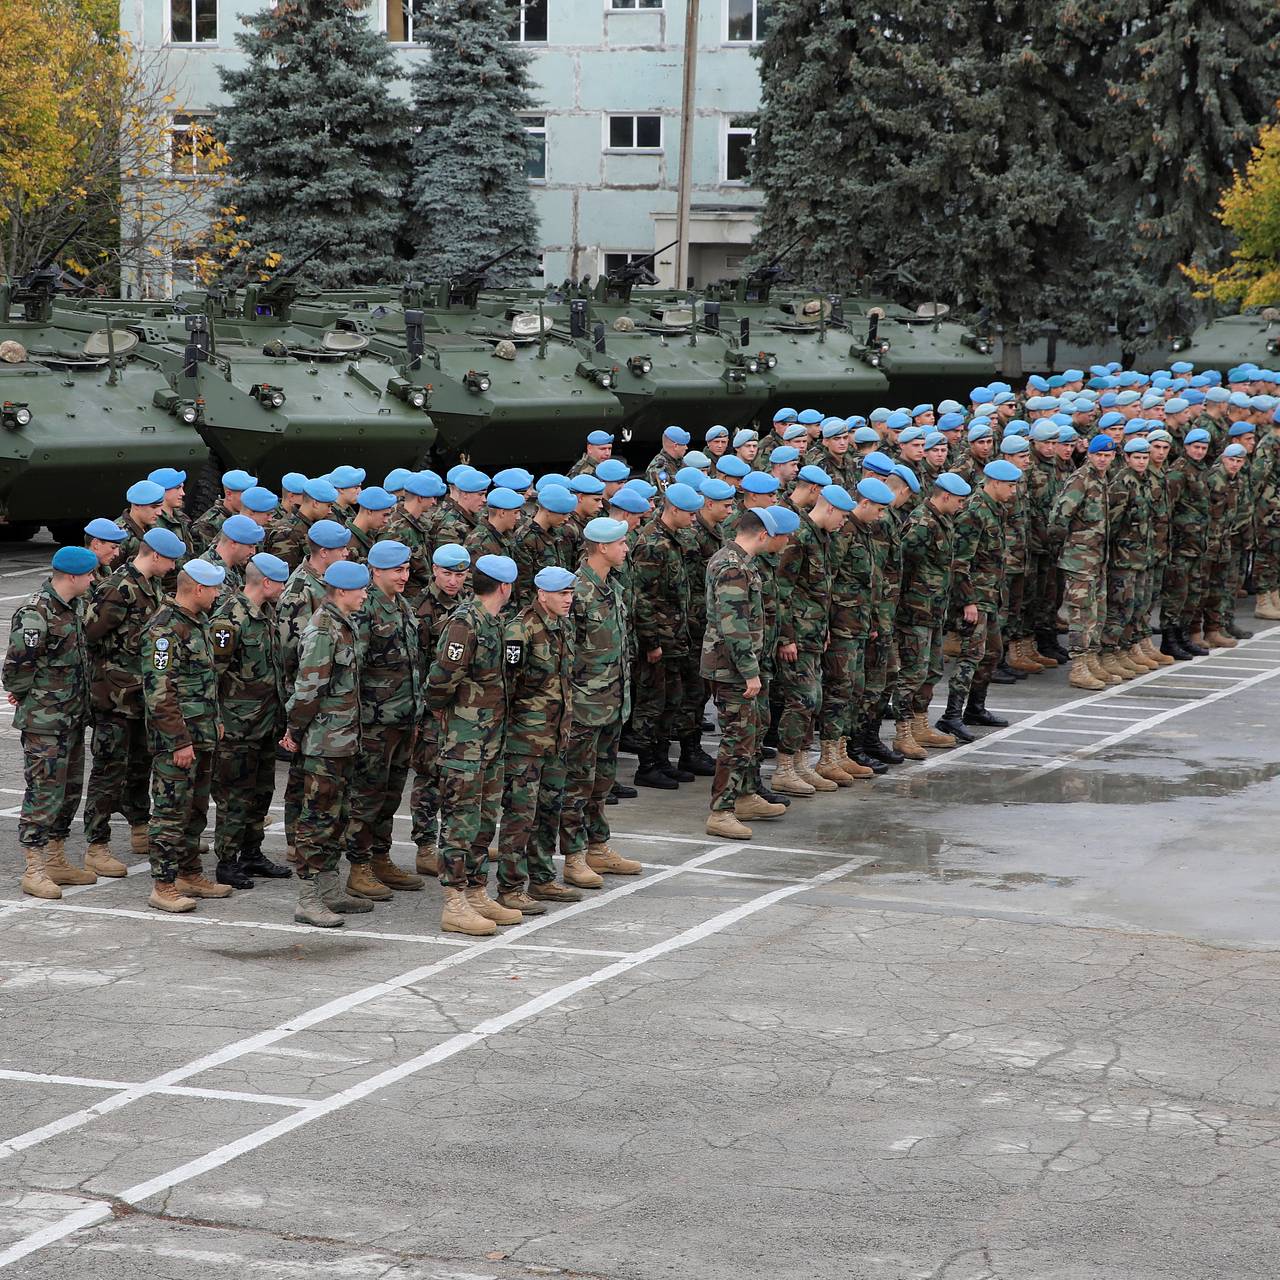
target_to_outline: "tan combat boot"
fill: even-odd
[[[1176,659],[1170,655],[1162,652],[1154,646],[1153,638],[1149,634],[1141,643],[1142,650],[1147,657],[1161,666],[1175,665]]]
[[[194,911],[196,907],[196,899],[180,892],[176,883],[154,880],[152,890],[148,900],[148,906],[161,911],[172,913],[182,913]]]
[[[1280,619],[1280,602],[1277,598],[1280,593],[1268,591],[1264,592],[1259,591],[1255,597],[1254,616],[1259,619],[1274,620]]]
[[[441,927],[444,932],[454,932],[472,936],[489,936],[496,933],[497,927],[494,921],[477,913],[464,895],[463,891],[456,888],[444,887],[443,892],[444,898],[441,919]]]
[[[534,898],[523,889],[509,891],[503,890],[498,893],[496,901],[500,906],[517,911],[524,915],[536,915],[545,914],[547,909],[544,902]]]
[[[424,844],[417,846],[415,862],[415,872],[421,876],[438,877],[440,873],[440,862],[438,850],[436,844]]]
[[[504,907],[490,898],[484,885],[473,885],[464,890],[465,901],[475,913],[497,925],[505,926],[519,924],[523,918],[520,911]]]
[[[1106,687],[1111,687],[1122,683],[1122,677],[1113,674],[1104,667],[1101,661],[1101,654],[1097,651],[1090,651],[1084,655],[1086,664],[1091,675]]]
[[[730,811],[711,811],[704,825],[705,834],[719,838],[730,840],[748,840],[752,838],[752,829],[743,823]]]
[[[1103,651],[1099,657],[1099,665],[1111,676],[1123,682],[1133,678],[1137,673],[1119,662],[1117,655],[1110,651]]]
[[[835,783],[838,787],[847,787],[852,785],[853,779],[839,766],[836,754],[837,744],[831,741],[821,741],[820,746],[820,752],[818,764],[813,770],[818,776]]]
[[[295,922],[322,928],[330,928],[343,927],[345,923],[342,916],[329,909],[322,899],[318,882],[313,878],[300,878],[298,886],[298,901],[294,913]]]
[[[1007,646],[1006,663],[1011,669],[1032,674],[1039,674],[1043,669],[1039,664],[1031,660],[1025,653],[1025,642],[1021,639],[1015,639]]]
[[[109,845],[102,843],[88,845],[85,858],[85,867],[101,877],[116,878],[127,876],[127,867],[111,854]]]
[[[566,884],[579,888],[599,888],[603,886],[603,878],[588,866],[584,854],[569,854],[565,856],[563,877]]]
[[[1136,643],[1124,651],[1125,660],[1131,665],[1146,673],[1160,669],[1160,664],[1152,662],[1142,650],[1140,646]]]
[[[815,793],[815,788],[806,781],[796,772],[794,755],[778,751],[776,758],[776,767],[770,784],[771,789],[779,793],[793,796],[808,797]]]
[[[796,753],[794,760],[794,769],[796,776],[819,792],[835,792],[839,790],[838,784],[824,777],[813,769],[809,763],[807,750]]]
[[[87,870],[75,867],[67,862],[64,851],[65,839],[61,837],[50,839],[45,851],[44,868],[47,875],[58,886],[87,885],[96,883],[97,877],[92,870]]]
[[[576,889],[562,885],[553,880],[543,883],[532,882],[529,886],[528,893],[531,899],[540,902],[551,902],[572,903],[582,901],[582,894]]]
[[[1091,691],[1099,691],[1109,686],[1093,675],[1089,667],[1086,656],[1081,655],[1072,659],[1070,673],[1068,682],[1070,686],[1080,689]]]
[[[937,730],[929,724],[926,713],[917,713],[912,720],[912,734],[915,742],[928,749],[953,747],[957,744],[954,736]]]
[[[390,901],[393,896],[391,889],[375,876],[371,862],[358,862],[350,865],[346,886],[346,892],[351,895],[374,902]]]
[[[285,857],[287,864],[296,869],[302,868],[305,864],[305,860],[294,845],[287,845]]]
[[[923,747],[917,743],[913,735],[913,726],[911,720],[900,720],[895,723],[895,735],[892,746],[909,760],[922,760],[927,758],[927,753]]]
[[[1197,624],[1190,634],[1189,637],[1191,644],[1206,648],[1210,647],[1205,643],[1204,629],[1201,624]]]
[[[1115,652],[1116,659],[1120,666],[1129,669],[1135,676],[1148,674],[1148,668],[1145,661],[1139,662],[1133,658],[1128,648],[1117,648]]]
[[[847,737],[841,737],[837,743],[837,753],[836,758],[840,768],[847,776],[855,780],[870,779],[876,776],[874,770],[856,762],[847,754]]]
[[[141,857],[149,856],[150,850],[149,828],[146,823],[131,825],[130,832],[130,852]]]
[[[1051,669],[1062,665],[1059,660],[1043,653],[1039,649],[1035,637],[1030,637],[1026,640],[1027,650],[1030,657],[1034,662],[1047,669]]]
[[[194,898],[217,899],[229,897],[234,891],[231,886],[218,884],[207,879],[202,869],[197,867],[191,872],[179,872],[175,884],[178,892]]]
[[[58,899],[62,897],[61,889],[49,876],[45,869],[45,850],[32,847],[23,849],[26,869],[19,882],[22,892],[34,897],[46,899]]]
[[[767,801],[757,794],[751,793],[740,796],[735,803],[734,814],[739,820],[770,819],[784,817],[787,811],[787,806]]]
[[[1216,626],[1205,632],[1205,643],[1212,648],[1234,648],[1237,644],[1236,639],[1228,635]]]
[[[389,854],[383,853],[372,856],[372,872],[378,880],[392,890],[401,891],[422,891],[425,882],[421,876],[401,870],[391,859]]]
[[[607,844],[589,843],[585,857],[587,865],[590,869],[600,874],[623,875],[639,875],[643,868],[639,862],[625,857],[615,851]]]

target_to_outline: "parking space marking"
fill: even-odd
[[[303,1108],[311,1104],[309,1099],[237,1091],[177,1086],[173,1086],[155,1091],[159,1094],[295,1108]],[[4,1080],[103,1090],[119,1090],[137,1087],[126,1082],[47,1074],[6,1069],[0,1069],[0,1080]]]

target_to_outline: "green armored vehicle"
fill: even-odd
[[[1261,368],[1280,368],[1280,308],[1266,308],[1259,311],[1220,317],[1200,325],[1188,335],[1176,336],[1162,345],[1153,347],[1141,353],[1134,363],[1134,367],[1145,372],[1168,367],[1172,362],[1185,361],[1193,364],[1196,370],[1213,369],[1226,370],[1237,365],[1251,362]]]

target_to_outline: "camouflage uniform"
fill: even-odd
[[[356,757],[361,748],[361,662],[356,624],[327,598],[311,618],[301,637],[296,681],[286,706],[289,731],[298,746],[302,791],[294,844],[304,868],[299,873],[307,878],[336,870],[349,817],[349,801]]]
[[[1254,586],[1259,596],[1280,590],[1280,524],[1277,495],[1280,490],[1280,426],[1264,435],[1260,435],[1254,453],[1247,463],[1251,491],[1254,496],[1257,514],[1255,519],[1253,572]]]
[[[91,740],[93,756],[84,810],[85,837],[88,844],[109,844],[111,815],[119,810],[134,827],[148,822],[151,761],[145,731],[140,655],[144,628],[162,603],[158,581],[144,578],[131,561],[117,570],[95,593],[85,612],[84,632],[90,656],[90,692],[94,718]]]
[[[326,590],[323,581],[305,562],[290,577],[276,606],[276,614],[279,642],[279,660],[286,697],[293,687],[298,666],[299,648],[303,633],[325,598]],[[294,835],[302,802],[304,783],[303,761],[300,753],[295,753],[290,762],[284,800],[284,817],[287,844],[292,848],[295,844]]]
[[[142,687],[149,749],[153,752],[150,841],[151,874],[154,879],[171,883],[179,876],[200,876],[200,837],[206,826],[214,758],[221,726],[216,675],[205,622],[170,599],[155,615],[148,627],[142,657]],[[187,747],[195,748],[194,762],[186,769],[174,763],[172,754]]]
[[[1030,633],[1026,623],[1026,594],[1029,563],[1029,520],[1027,506],[1027,486],[1025,480],[1017,485],[1012,502],[1003,508],[1005,521],[1005,601],[999,626],[1005,643],[1022,639]]]
[[[1145,578],[1150,566],[1152,542],[1151,491],[1143,477],[1128,466],[1114,477],[1109,490],[1106,616],[1102,632],[1102,650],[1129,649],[1139,637],[1138,609],[1145,598]]]
[[[375,532],[367,532],[360,527],[353,518],[347,521],[345,526],[350,532],[352,536],[348,546],[348,559],[355,563],[364,564],[373,545],[383,534]]]
[[[501,800],[506,696],[502,622],[474,599],[463,602],[445,622],[426,683],[425,706],[438,718],[441,801],[440,883],[443,887],[460,889],[487,884],[487,851],[495,833]]]
[[[664,448],[651,460],[646,469],[645,480],[662,494],[684,465],[683,461],[672,457]]]
[[[1206,485],[1208,464],[1183,456],[1168,469],[1171,539],[1171,552],[1165,572],[1161,601],[1162,630],[1166,625],[1190,630],[1203,595],[1209,511],[1209,499]]]
[[[955,523],[926,500],[911,514],[902,537],[902,579],[895,624],[900,665],[896,695],[897,712],[902,719],[927,713],[935,686],[943,674],[943,633],[948,611],[955,547]]]
[[[783,707],[778,726],[779,749],[790,756],[807,750],[822,697],[821,656],[828,633],[832,574],[829,562],[829,535],[813,524],[807,512],[800,512],[800,526],[781,554],[776,577],[779,594],[779,646],[794,643],[798,654],[793,662],[780,661],[776,677]]]
[[[429,540],[433,550],[442,545],[453,543],[464,545],[479,523],[480,517],[467,512],[457,505],[451,497],[445,497],[433,510],[428,528]]]
[[[191,540],[188,544],[188,549],[193,554],[198,554],[216,543],[218,535],[224,522],[232,513],[226,506],[224,501],[220,499],[215,503],[191,524]]]
[[[605,801],[615,777],[620,729],[630,711],[629,665],[627,658],[627,617],[622,584],[613,581],[613,574],[603,581],[586,562],[578,571],[572,613],[574,654],[572,720],[566,764],[566,798],[561,820],[561,851],[565,856],[585,854],[589,845],[608,844],[610,831],[605,813]]]
[[[896,681],[899,663],[894,639],[895,619],[901,579],[901,538],[903,515],[891,506],[869,530],[878,583],[872,626],[874,633],[867,642],[861,715],[861,733],[877,737],[886,699],[885,690],[892,690]]]
[[[407,777],[415,728],[422,704],[422,662],[419,647],[417,619],[411,605],[401,596],[390,596],[372,585],[357,621],[361,654],[360,674],[361,746],[355,764],[350,803],[350,822],[346,834],[347,857],[353,864],[390,855],[393,837],[393,819],[401,799]]]
[[[1234,600],[1236,578],[1232,566],[1233,538],[1236,534],[1244,470],[1231,478],[1219,462],[1208,468],[1206,475],[1206,490],[1209,506],[1205,559],[1206,566],[1202,581],[1202,590],[1196,613],[1203,616],[1204,629],[1224,631],[1229,623]]]
[[[437,717],[426,715],[420,720],[412,756],[415,778],[411,796],[412,839],[417,847],[434,846],[437,842],[437,822],[440,806],[440,772],[438,754],[439,735]],[[446,596],[433,582],[417,603],[417,624],[421,669],[425,674],[433,662],[440,635],[447,617],[468,597],[465,592],[455,597]]]
[[[292,511],[279,523],[273,522],[264,541],[263,549],[285,561],[295,572],[310,555],[309,531],[314,522],[309,520],[298,511]]]
[[[79,801],[84,766],[84,732],[89,713],[88,664],[79,599],[67,604],[55,591],[50,578],[14,613],[3,671],[4,688],[17,700],[13,723],[20,733],[24,757],[24,792],[19,823],[19,844],[27,848],[44,848],[51,839],[66,839]]]
[[[700,748],[701,730],[708,694],[700,669],[704,634],[707,624],[706,585],[706,571],[710,561],[724,545],[721,532],[723,525],[713,526],[707,524],[698,513],[683,539],[689,552],[687,574],[689,589],[688,625],[689,629],[689,651],[682,677],[683,699],[676,723],[676,731],[684,751]]]
[[[690,668],[690,589],[687,550],[678,533],[656,519],[642,532],[635,549],[632,571],[636,600],[635,626],[638,650],[632,723],[637,737],[659,761],[666,760],[670,741],[679,736],[684,698],[684,679]],[[661,647],[661,657],[655,662],[648,661],[646,653]]]
[[[711,686],[718,712],[721,738],[711,790],[711,810],[732,812],[738,798],[754,793],[760,723],[755,699],[745,696],[745,682],[760,675],[759,657],[766,638],[761,578],[751,559],[736,542],[728,543],[713,555],[706,568],[706,625],[701,647],[700,674]]]
[[[224,581],[219,593],[218,599],[219,603],[242,590],[244,583],[244,575],[243,568],[229,564],[217,553],[216,544],[203,552],[198,558],[223,569],[225,574]]]
[[[865,667],[867,648],[878,606],[877,591],[880,583],[871,528],[851,516],[840,531],[830,536],[832,575],[830,599],[829,644],[821,656],[822,692],[819,738],[830,743],[852,735],[859,717],[865,689]]]
[[[529,880],[535,885],[550,883],[556,877],[553,861],[562,815],[566,781],[566,762],[573,707],[572,677],[574,658],[572,623],[545,614],[535,602],[506,624],[504,656],[510,690],[506,743],[498,884],[504,892],[522,891]]]
[[[284,699],[275,608],[268,602],[256,607],[242,591],[221,600],[207,627],[218,678],[218,695],[225,735],[216,754],[212,791],[218,809],[214,846],[218,862],[251,860],[262,855],[264,834],[275,782],[275,747],[283,726]]]
[[[120,543],[115,565],[117,569],[122,567],[136,556],[142,544],[142,539],[147,530],[135,521],[127,509],[114,521],[126,531],[127,537]],[[191,542],[187,539],[183,539],[187,549],[191,553]]]
[[[1068,617],[1068,652],[1072,659],[1100,650],[1107,595],[1106,569],[1109,539],[1109,483],[1107,474],[1086,464],[1075,471],[1059,494],[1053,506],[1049,528],[1051,543],[1060,547],[1058,565],[1065,577],[1064,595]]]
[[[432,554],[435,547],[429,536],[429,518],[433,508],[419,517],[412,516],[401,507],[394,511],[387,524],[383,537],[399,541],[410,549],[410,576],[404,594],[411,604],[415,603],[429,587],[432,581]]]
[[[1170,539],[1168,473],[1167,468],[1150,463],[1145,474],[1152,521],[1152,566],[1146,577],[1144,597],[1139,603],[1139,617],[1149,622],[1152,612],[1161,599],[1163,579],[1169,555]]]
[[[1055,459],[1033,452],[1032,462],[1025,475],[1027,530],[1027,573],[1024,598],[1022,634],[1048,638],[1056,637],[1058,593],[1056,559],[1048,531],[1053,505],[1064,481]]]
[[[977,622],[971,627],[961,623],[961,651],[949,683],[951,695],[964,696],[973,693],[984,695],[1001,652],[999,619],[1004,607],[1005,517],[1001,505],[981,489],[975,492],[955,521],[955,552],[952,605],[959,610],[974,604],[978,612]]]
[[[470,532],[463,544],[470,555],[473,566],[481,556],[492,555],[508,557],[518,564],[518,555],[517,536],[515,532],[501,533],[493,527],[487,519],[482,519]]]
[[[514,536],[515,544],[512,558],[516,561],[519,571],[512,597],[514,607],[519,610],[532,603],[536,597],[533,579],[542,568],[556,566],[572,570],[576,567],[577,558],[569,544],[560,536],[559,529],[544,529],[532,518],[520,525]]]

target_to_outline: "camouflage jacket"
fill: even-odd
[[[1005,518],[1001,506],[983,490],[977,490],[957,517],[955,523],[955,551],[953,585],[953,603],[960,608],[973,604],[983,613],[995,613],[1002,607],[1005,569]]]
[[[215,545],[203,552],[198,558],[221,568],[225,571],[225,578],[218,597],[218,602],[242,590],[244,583],[243,569],[231,565],[224,561],[218,553]]]
[[[378,533],[366,532],[352,519],[346,522],[346,527],[352,535],[347,548],[348,553],[347,558],[353,562],[363,564],[367,559],[370,550],[374,543],[385,535]]]
[[[90,690],[93,709],[133,719],[143,717],[141,657],[143,634],[148,622],[161,606],[163,597],[159,581],[144,578],[130,561],[114,572],[94,594],[84,615],[84,633],[90,657]]]
[[[192,553],[192,520],[181,508],[173,513],[162,509],[157,520],[156,527],[166,529],[174,533],[184,544],[188,552],[187,559]]]
[[[323,601],[303,630],[298,652],[297,679],[285,709],[290,733],[303,756],[348,757],[358,754],[361,746],[361,665],[357,631],[354,621],[328,600]]]
[[[765,639],[765,621],[761,577],[753,561],[736,542],[729,542],[712,556],[705,570],[706,625],[701,648],[700,673],[704,679],[739,687],[761,674],[760,661]]]
[[[207,626],[218,679],[218,693],[226,740],[234,742],[256,742],[267,736],[277,737],[283,729],[284,692],[274,605],[266,603],[257,608],[241,590],[222,598]]]
[[[1148,486],[1153,528],[1153,557],[1157,563],[1165,557],[1169,548],[1170,526],[1169,516],[1170,510],[1168,487],[1168,471],[1164,468],[1150,463],[1144,477]]]
[[[835,455],[820,441],[810,447],[802,458],[802,465],[816,465],[830,477],[832,483],[843,486],[852,494],[862,475],[859,455],[851,448],[842,455]]]
[[[678,533],[670,529],[659,520],[655,520],[641,533],[632,558],[632,584],[636,593],[634,623],[640,653],[661,647],[664,659],[687,656],[690,651],[690,595],[688,553]]]
[[[529,519],[516,531],[514,555],[519,571],[512,598],[518,608],[531,604],[536,595],[533,579],[543,567],[558,566],[573,570],[576,565],[576,559],[567,543],[559,535],[559,529],[543,529],[535,519]]]
[[[1168,469],[1168,488],[1170,509],[1171,549],[1174,554],[1193,557],[1206,550],[1209,501],[1206,485],[1208,462],[1196,462],[1184,455]]]
[[[1050,523],[1050,542],[1061,547],[1058,557],[1058,566],[1065,572],[1089,574],[1098,572],[1106,563],[1109,538],[1109,476],[1087,464],[1073,473],[1055,500]]]
[[[9,645],[3,668],[4,689],[17,700],[13,723],[17,730],[37,734],[55,734],[67,729],[78,731],[88,717],[88,655],[84,638],[80,600],[65,602],[54,591],[51,579],[46,579],[41,588],[16,610],[12,618]]]
[[[115,521],[127,534],[127,538],[120,543],[115,565],[121,567],[136,556],[141,546],[141,540],[147,530],[134,521],[127,508]],[[189,554],[193,554],[190,539],[183,538]]]
[[[900,509],[888,508],[879,521],[869,527],[870,541],[875,558],[878,583],[872,616],[874,629],[881,636],[892,636],[901,583],[901,539],[903,516]]]
[[[1127,466],[1115,475],[1110,486],[1108,517],[1109,531],[1108,562],[1111,567],[1123,571],[1143,571],[1152,564],[1153,532],[1150,489],[1144,478]]]
[[[213,750],[218,743],[220,720],[218,682],[205,621],[181,608],[175,600],[166,600],[147,626],[142,662],[142,680],[148,740],[153,754],[168,754],[190,746],[200,750]]]
[[[1206,532],[1206,553],[1212,559],[1222,559],[1230,556],[1230,543],[1232,536],[1236,533],[1242,487],[1240,483],[1244,471],[1233,477],[1229,476],[1219,462],[1207,469],[1205,484],[1208,501],[1208,524]]]
[[[780,555],[776,578],[778,589],[778,644],[823,645],[828,631],[832,574],[829,559],[829,536],[812,523],[809,513],[801,510],[799,527]]]
[[[955,552],[955,529],[953,519],[943,515],[927,500],[913,512],[904,529],[902,540],[902,579],[896,620],[899,625],[932,627],[941,624],[947,616]]]
[[[771,429],[761,440],[755,463],[755,469],[764,471],[768,471],[771,466],[771,458],[774,451],[787,443],[777,431]],[[805,450],[800,450],[802,455]]]
[[[264,541],[264,549],[284,560],[292,570],[296,570],[310,554],[309,531],[313,522],[309,520],[298,511],[294,511],[279,523],[273,522]]]
[[[673,458],[663,449],[655,456],[647,466],[644,479],[651,485],[655,486],[660,492],[664,492],[668,484],[673,482],[676,474],[684,466],[683,461]]]
[[[1046,458],[1034,452],[1032,461],[1025,475],[1025,497],[1027,521],[1027,543],[1029,552],[1034,555],[1047,555],[1053,550],[1049,538],[1049,526],[1054,502],[1063,482],[1055,457]]]
[[[502,754],[506,715],[506,670],[502,620],[491,615],[474,597],[461,603],[445,622],[426,683],[425,703],[438,720],[439,760],[442,766],[467,771],[482,770]]]
[[[588,563],[582,563],[576,583],[572,610],[574,663],[572,716],[575,724],[591,727],[607,726],[630,714],[630,664],[626,641],[627,621],[622,584],[616,582],[612,573],[603,582]]]
[[[308,564],[304,564],[290,576],[276,607],[276,615],[280,646],[279,651],[282,674],[286,691],[292,686],[297,668],[302,634],[323,601],[326,593],[325,585]]]
[[[850,638],[866,638],[876,629],[877,595],[883,586],[878,569],[872,527],[864,524],[851,516],[840,531],[831,537],[832,584],[831,595],[833,629]]]
[[[361,656],[361,706],[362,724],[366,729],[387,726],[412,727],[421,712],[422,701],[423,665],[418,636],[418,620],[412,607],[403,596],[390,596],[371,585],[364,607],[357,618]]]
[[[410,549],[410,576],[404,593],[413,602],[426,591],[432,582],[432,554],[434,547],[430,540],[428,523],[431,509],[421,517],[414,517],[401,508],[396,511],[388,522],[384,537],[399,541]]]
[[[689,591],[688,623],[692,650],[700,652],[702,635],[707,625],[706,590],[707,586],[706,571],[711,560],[725,545],[720,531],[723,526],[709,526],[698,514],[691,528],[680,537],[687,551],[687,575]]]
[[[572,717],[573,628],[568,619],[561,620],[547,615],[534,602],[507,623],[504,639],[504,660],[508,674],[509,700],[505,749],[508,754],[562,756],[567,750]]]
[[[1005,556],[1006,574],[1011,575],[1025,572],[1028,564],[1028,513],[1025,480],[1017,485],[1012,501],[1002,508],[1005,524]]]
[[[432,549],[450,543],[465,545],[467,539],[478,523],[478,519],[465,511],[450,498],[443,498],[432,513],[432,518],[429,525],[429,539]]]
[[[486,519],[482,519],[468,534],[463,545],[470,554],[472,565],[483,555],[495,555],[509,557],[518,564],[518,550],[515,532],[499,533]]]
[[[427,672],[433,662],[440,635],[446,620],[458,607],[469,599],[470,591],[466,587],[456,596],[449,596],[439,590],[433,581],[416,604],[417,633],[422,661],[422,671]]]
[[[191,541],[188,545],[188,550],[194,555],[201,552],[214,544],[224,522],[232,514],[220,498],[191,524]]]
[[[585,452],[565,474],[566,478],[572,479],[582,474],[594,474],[595,463]]]

